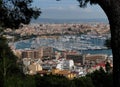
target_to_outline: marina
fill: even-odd
[[[105,40],[109,38],[108,36],[104,36],[88,35],[83,35],[79,36],[75,35],[64,35],[62,36],[58,36],[60,37],[56,39],[54,38],[38,38],[40,37],[30,39],[17,42],[15,44],[16,49],[36,49],[43,46],[53,47],[55,49],[60,51],[71,50],[75,50],[85,54],[88,53],[94,54],[97,53],[101,54],[108,53],[106,54],[111,55],[112,53],[111,49],[106,49],[108,48],[104,46]]]

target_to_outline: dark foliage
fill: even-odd
[[[41,12],[39,8],[32,7],[31,4],[33,0],[0,0],[0,25],[3,27],[7,27],[16,29],[17,28],[18,28],[21,23],[26,24],[30,23],[31,19],[35,19],[39,16]]]
[[[92,73],[87,75],[87,76],[91,78],[93,83],[95,87],[113,87],[113,77],[112,73],[108,73],[103,70],[103,68],[100,68],[100,70],[97,70]]]
[[[97,4],[99,2],[96,0],[76,0],[81,4],[79,6],[84,8],[85,7],[86,7],[89,2],[92,6],[92,4]]]
[[[7,43],[7,42],[6,38],[2,37],[0,37],[0,62],[1,66],[0,64],[1,68],[0,68],[2,72],[3,68],[2,68],[4,60],[5,60],[5,64],[7,68],[8,66],[8,71],[9,69],[8,73],[15,74],[16,74],[18,69],[17,68],[17,63],[16,62],[17,58],[13,53]],[[15,68],[16,68],[16,69],[15,70]]]
[[[111,39],[110,38],[106,40],[104,45],[110,49],[111,47]]]
[[[17,63],[17,58],[13,53],[8,45],[6,38],[5,39],[2,35],[3,30],[7,28],[17,29],[20,25],[21,23],[25,24],[29,24],[32,18],[33,19],[37,19],[41,12],[39,8],[32,7],[31,4],[33,0],[0,0],[0,87],[23,87],[30,86],[34,87],[32,85],[27,85],[29,84],[31,83],[26,81],[31,81],[31,78],[24,76],[24,75],[20,70]],[[26,85],[24,84],[28,84]],[[24,78],[25,77],[27,78]]]
[[[0,37],[0,81],[1,85],[0,83],[1,87],[5,87],[6,81],[7,83],[7,78],[10,77],[14,77],[14,75],[21,76],[23,75],[21,71],[20,71],[16,62],[17,58],[13,53],[7,43],[7,41],[4,37]]]
[[[109,62],[108,61],[105,65],[105,69],[107,73],[111,73],[112,72],[112,68]]]
[[[46,75],[42,77],[40,75],[36,75],[35,77],[36,87],[71,87],[71,85],[70,80],[69,80],[63,76],[55,75]]]
[[[81,78],[77,78],[73,79],[73,83],[75,84],[75,87],[94,87],[94,86],[90,77],[79,77]]]

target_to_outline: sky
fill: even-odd
[[[80,8],[78,5],[80,4],[76,1],[78,0],[63,0],[59,1],[53,0],[33,0],[33,6],[39,7],[41,9],[42,13],[40,17],[40,18],[44,18],[59,19],[92,19],[103,18],[107,19],[106,15],[105,14],[101,8],[97,5],[92,5],[92,6],[88,4],[89,5],[85,8]]]

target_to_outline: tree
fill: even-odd
[[[112,76],[113,78],[112,73],[108,73],[101,67],[100,69],[86,75],[86,77],[90,77],[93,83],[94,87],[113,87],[113,80]]]
[[[81,77],[73,79],[72,81],[74,82],[75,86],[76,87],[95,87],[92,81],[91,77],[88,77],[84,76],[86,77]]]
[[[107,73],[111,73],[112,68],[109,62],[106,62],[105,67],[105,69]]]
[[[11,87],[14,85],[16,84],[22,84],[22,82],[21,78],[18,77],[21,77],[23,75],[20,71],[16,62],[17,58],[13,53],[9,47],[6,39],[4,38],[2,33],[4,29],[9,28],[15,29],[19,28],[19,27],[21,23],[25,24],[29,24],[32,18],[33,19],[37,19],[41,12],[39,8],[33,7],[32,8],[32,4],[31,4],[33,0],[0,0],[0,84],[1,82],[0,87],[8,87],[8,85]],[[11,85],[9,84],[11,80],[14,80]],[[16,81],[15,84],[13,82],[15,81]],[[19,79],[14,79],[17,78]],[[24,87],[23,85],[22,87]],[[15,75],[17,76],[14,76]]]
[[[111,33],[111,45],[113,56],[113,60],[114,58],[113,64],[114,68],[113,69],[114,83],[114,87],[120,87],[120,44],[119,46],[120,42],[120,0],[76,0],[80,3],[80,7],[84,7],[88,5],[86,4],[89,3],[92,5],[93,4],[98,4],[103,10],[107,16],[109,21]]]
[[[120,87],[120,44],[119,46],[120,42],[120,0],[77,0],[80,4],[79,6],[84,8],[85,7],[86,7],[89,2],[91,5],[96,4],[98,4],[103,10],[107,16],[109,21],[111,33],[111,45],[113,56],[114,61],[113,62],[113,66],[114,66],[113,70],[114,74],[113,72],[114,80],[114,87]]]
[[[5,38],[1,37],[0,38],[0,84],[1,82],[0,86],[3,87],[5,87],[6,83],[8,77],[16,75],[22,75],[22,73],[20,71],[16,62],[17,58],[13,53],[7,43],[7,40]]]
[[[73,82],[73,84],[70,82],[72,81],[63,76],[57,75],[50,75],[52,74],[48,75],[40,76],[39,74],[37,75],[35,75],[35,79],[36,87],[75,87]]]
[[[3,30],[7,28],[11,28],[14,29],[18,28],[21,23],[26,24],[28,24],[31,20],[32,18],[36,19],[40,14],[41,12],[39,8],[35,8],[31,6],[31,4],[33,0],[0,0],[0,62],[1,66],[0,71],[1,73],[3,69],[4,75],[7,75],[7,72],[5,67],[6,67],[10,68],[9,67],[11,68],[7,70],[11,70],[12,74],[13,73],[12,69],[14,68],[10,66],[12,66],[16,65],[16,60],[17,56],[16,58],[15,56],[12,52],[7,43],[7,41],[2,35]],[[8,61],[9,64],[9,62],[12,64],[6,65]],[[2,64],[3,66],[5,68],[2,68]]]
[[[8,28],[8,27],[13,29],[14,27],[14,29],[18,28],[21,23],[25,24],[29,24],[31,20],[31,19],[35,19],[39,16],[41,12],[39,8],[34,7],[30,6],[33,4],[30,4],[34,1],[32,0],[0,0],[0,26],[7,28]]]
[[[109,50],[111,47],[111,38],[105,40],[105,44],[104,44]]]

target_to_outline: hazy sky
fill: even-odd
[[[102,18],[107,18],[105,14],[101,8],[97,5],[88,5],[87,8],[80,8],[78,5],[80,4],[76,1],[78,0],[63,0],[59,1],[53,0],[32,0],[34,1],[33,5],[41,8],[42,13],[40,17],[41,18],[45,18],[60,19],[84,19],[88,18],[86,19]]]

